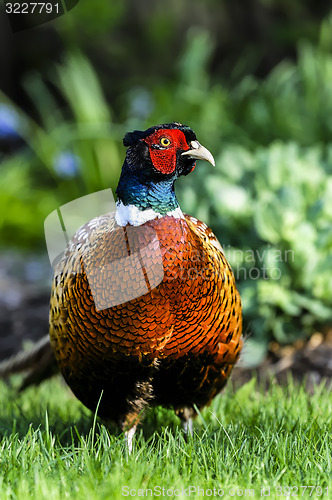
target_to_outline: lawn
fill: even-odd
[[[253,379],[236,392],[231,385],[196,419],[193,436],[186,439],[172,411],[158,408],[149,412],[137,436],[132,455],[127,455],[123,435],[115,428],[106,427],[76,400],[58,377],[19,394],[1,382],[0,389],[0,499],[109,499],[144,495],[173,498],[180,496],[196,498],[204,496],[243,497],[259,498],[265,496],[272,498],[295,496],[306,498],[331,498],[332,484],[331,452],[332,446],[332,396],[322,384],[311,395],[290,379],[286,388],[272,382],[267,391]]]

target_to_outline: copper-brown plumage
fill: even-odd
[[[93,220],[78,231],[69,244],[66,253],[56,268],[52,289],[50,316],[50,339],[61,371],[72,390],[85,405],[94,411],[103,390],[99,408],[100,415],[118,422],[125,428],[134,424],[145,407],[152,405],[170,406],[185,420],[195,414],[194,405],[200,408],[209,403],[225,384],[241,350],[241,304],[232,272],[219,243],[211,231],[205,224],[190,216],[178,217],[164,214],[136,227],[128,223],[119,227],[113,212]],[[151,286],[159,280],[162,269],[161,282],[156,286]],[[131,256],[140,256],[134,260],[127,259]]]

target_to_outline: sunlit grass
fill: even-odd
[[[144,422],[137,434],[132,455],[127,454],[123,435],[114,426],[110,429],[99,421],[94,427],[94,417],[71,394],[59,379],[54,379],[35,389],[31,389],[19,395],[1,383],[0,405],[2,409],[0,417],[0,483],[1,499],[56,499],[71,498],[108,499],[117,498],[132,489],[150,489],[161,496],[172,496],[171,488],[178,494],[190,486],[205,489],[223,489],[225,495],[231,489],[252,489],[258,498],[262,487],[271,487],[271,498],[276,497],[277,487],[313,485],[323,487],[323,497],[328,498],[326,487],[332,488],[331,451],[332,442],[331,435],[332,396],[321,384],[312,396],[290,380],[287,388],[272,384],[267,392],[253,380],[234,393],[231,386],[196,419],[193,436],[186,439],[173,412],[159,408],[148,413]],[[316,498],[320,490],[313,491],[311,498]],[[191,497],[197,497],[198,493],[192,490]],[[302,496],[309,499],[309,490]]]

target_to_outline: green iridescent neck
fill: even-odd
[[[117,192],[118,201],[120,201],[125,205],[134,205],[140,210],[152,209],[157,213],[163,215],[178,208],[179,206],[174,190],[174,179],[170,179],[156,182],[152,179],[141,175],[139,179],[136,172],[132,172],[124,165],[116,192]]]

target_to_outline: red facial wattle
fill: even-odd
[[[150,157],[154,167],[160,172],[164,174],[170,174],[175,171],[178,151],[185,151],[189,149],[184,133],[180,130],[174,129],[159,129],[144,140],[149,146]],[[169,140],[170,144],[164,147],[161,142],[165,138]]]

